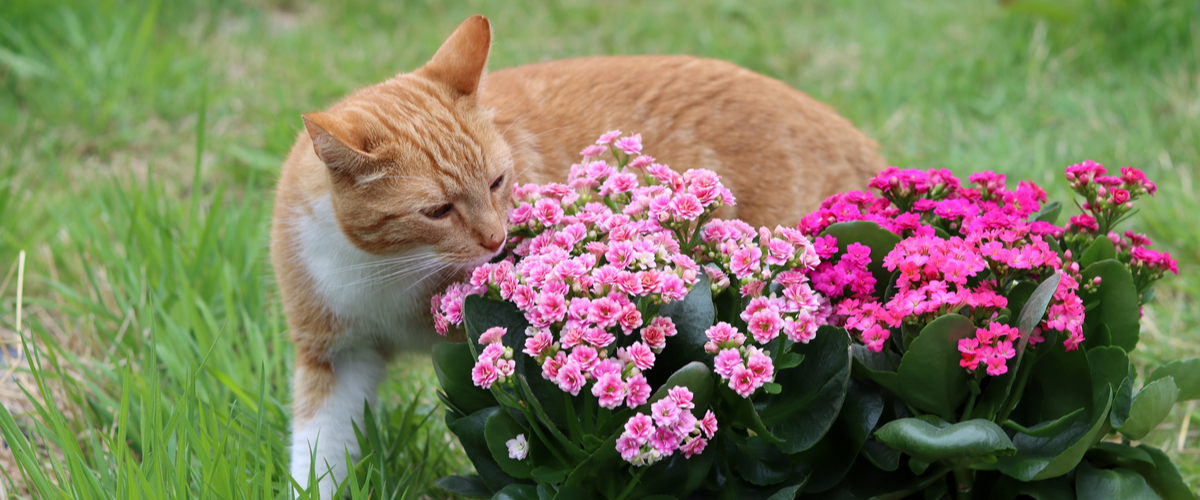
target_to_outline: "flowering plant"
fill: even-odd
[[[1172,363],[1155,371],[1137,392],[1127,353],[1137,346],[1141,303],[1152,298],[1151,283],[1178,268],[1168,254],[1152,251],[1144,235],[1115,233],[1115,227],[1155,185],[1134,168],[1115,178],[1091,161],[1067,169],[1072,188],[1084,198],[1081,214],[1056,227],[1060,206],[1030,181],[1009,190],[1003,174],[973,174],[964,185],[947,171],[884,170],[865,191],[833,195],[796,227],[754,228],[740,221],[714,218],[715,211],[736,202],[714,172],[696,169],[679,174],[642,153],[640,136],[609,132],[583,151],[565,184],[515,185],[507,256],[474,269],[469,280],[452,285],[431,304],[438,332],[462,325],[468,341],[435,346],[434,359],[449,428],[459,439],[479,475],[446,477],[439,484],[464,496],[503,498],[793,498],[902,498],[923,492],[926,498],[1007,498],[1053,490],[1093,499],[1104,488],[1138,487],[1163,499],[1190,493],[1164,454],[1151,448],[1100,441],[1112,431],[1138,440],[1159,422],[1177,399],[1200,398],[1200,360]]]

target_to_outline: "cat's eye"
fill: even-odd
[[[450,213],[453,209],[453,204],[446,204],[421,211],[426,216],[432,219],[441,219]]]
[[[504,180],[504,176],[503,175],[499,177],[491,184],[490,189],[491,191],[495,191],[500,187]]]

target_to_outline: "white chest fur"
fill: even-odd
[[[310,205],[311,213],[299,215],[297,222],[299,257],[318,294],[348,330],[339,335],[338,349],[352,349],[374,341],[386,349],[422,349],[439,340],[429,317],[429,298],[432,290],[441,284],[446,266],[431,248],[419,248],[399,255],[381,256],[368,253],[352,245],[342,232],[337,222],[330,198],[326,195]]]

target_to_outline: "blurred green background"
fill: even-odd
[[[0,3],[0,242],[0,371],[16,370],[0,384],[0,428],[9,448],[0,451],[0,493],[46,497],[119,498],[159,497],[278,498],[285,496],[290,352],[266,253],[272,188],[283,157],[301,128],[299,114],[325,107],[348,92],[420,66],[462,19],[479,12],[489,16],[495,33],[491,69],[581,55],[682,53],[725,59],[786,82],[833,106],[880,143],[889,162],[906,168],[950,168],[959,174],[988,169],[1041,183],[1054,195],[1065,195],[1062,168],[1085,159],[1143,168],[1161,187],[1131,224],[1180,260],[1181,275],[1161,281],[1155,302],[1145,310],[1142,347],[1133,354],[1142,367],[1200,354],[1200,206],[1195,184],[1200,165],[1200,3],[1194,0],[946,1],[922,0],[603,2],[204,0],[193,1],[5,0]],[[401,359],[383,394],[389,409],[366,442],[373,456],[359,467],[360,493],[440,496],[429,481],[467,466],[435,411],[430,363],[419,355]],[[1186,407],[1180,408],[1146,441],[1169,450],[1192,485],[1200,484],[1200,440],[1180,429],[1192,416]],[[16,258],[20,250],[28,252],[22,337],[15,333]]]

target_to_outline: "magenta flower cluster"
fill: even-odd
[[[917,328],[948,312],[966,312],[982,327],[974,338],[960,346],[966,368],[974,370],[983,365],[990,376],[1007,373],[1006,361],[1011,357],[1008,335],[995,335],[989,324],[1008,303],[1006,295],[1012,284],[1021,279],[1036,279],[1063,269],[1065,263],[1046,238],[1063,236],[1064,229],[1043,221],[1029,221],[1046,200],[1046,193],[1033,182],[1021,181],[1015,190],[1009,190],[1004,175],[988,171],[971,175],[967,187],[945,170],[904,170],[893,167],[882,172],[870,183],[883,197],[864,191],[834,195],[800,223],[800,229],[814,236],[833,223],[858,220],[873,221],[903,238],[881,262],[886,270],[898,273],[895,292],[885,303],[879,303],[873,294],[876,283],[866,268],[870,263],[869,248],[850,244],[840,259],[823,261],[812,274],[815,289],[833,301],[832,323],[859,333],[864,345],[877,352],[883,350],[894,329],[906,323]],[[1084,307],[1076,293],[1079,284],[1068,275],[1062,282],[1051,303],[1049,317],[1040,327],[1064,332],[1066,349],[1076,349],[1083,338]],[[1029,340],[1035,345],[1043,340],[1040,331]]]
[[[651,405],[649,414],[637,413],[624,424],[624,431],[617,439],[616,448],[624,460],[636,466],[650,465],[679,451],[687,458],[702,453],[716,432],[718,423],[715,414],[710,410],[706,410],[703,419],[697,419],[692,412],[695,407],[691,391],[685,387],[676,386],[668,390],[668,395]]]

